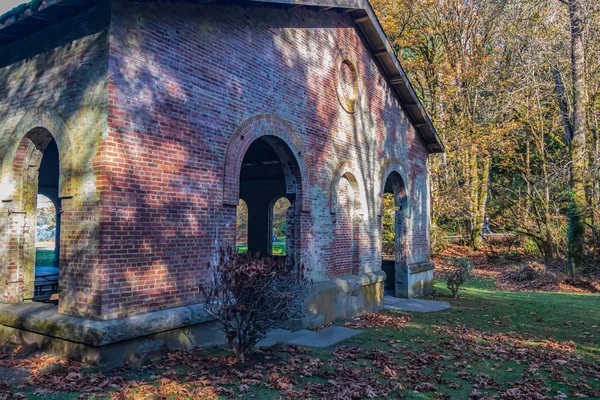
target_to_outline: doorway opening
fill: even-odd
[[[283,140],[274,136],[262,136],[254,141],[247,150],[243,159],[240,176],[240,204],[243,199],[247,207],[247,251],[264,255],[284,256],[293,259],[299,241],[295,227],[295,216],[299,214],[296,209],[299,195],[300,169],[297,161],[291,150]]]
[[[407,289],[406,268],[405,240],[406,230],[406,220],[405,216],[407,204],[407,196],[406,187],[400,174],[396,172],[392,172],[388,177],[385,183],[382,200],[382,236],[381,240],[382,244],[382,268],[386,275],[386,293],[398,297],[403,297],[402,292]]]
[[[246,202],[240,198],[237,208],[236,219],[236,251],[240,254],[248,252],[248,208]]]

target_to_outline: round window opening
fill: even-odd
[[[352,113],[355,111],[355,105],[358,98],[358,74],[355,66],[349,59],[344,59],[340,65],[338,73],[338,83],[337,87],[338,97],[342,106],[347,112]]]

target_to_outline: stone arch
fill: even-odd
[[[386,286],[394,291],[395,297],[407,297],[408,295],[410,278],[408,268],[408,252],[410,251],[408,239],[409,231],[409,217],[411,213],[411,206],[409,182],[407,176],[398,160],[389,159],[384,164],[381,171],[380,180],[381,187],[379,193],[379,211],[380,219],[379,226],[382,237],[381,245],[382,255],[382,268],[386,274]],[[384,209],[384,196],[387,192],[393,196],[394,203],[397,208],[394,212],[392,227],[394,231],[394,239],[393,260],[384,257],[384,250],[383,239],[384,229],[383,225]]]
[[[379,179],[380,189],[378,194],[379,200],[378,210],[379,216],[383,216],[383,198],[385,190],[385,184],[388,178],[388,177],[396,175],[401,179],[393,179],[395,202],[396,205],[404,208],[404,217],[409,218],[412,214],[412,207],[410,195],[411,191],[410,182],[407,178],[408,177],[403,168],[399,160],[393,159],[387,159],[382,166]]]
[[[352,162],[347,160],[340,163],[336,169],[331,183],[329,196],[330,206],[330,213],[335,214],[336,210],[338,191],[338,186],[341,179],[344,178],[348,180],[353,188],[355,194],[354,211],[361,216],[365,212],[364,207],[366,203],[365,197],[366,193],[362,182],[358,181],[356,177],[355,169]]]
[[[57,211],[61,208],[60,203],[62,196],[58,194],[60,189],[62,176],[61,172],[62,164],[60,151],[57,144],[53,153],[46,153],[51,142],[56,142],[56,138],[47,127],[53,125],[40,126],[43,121],[39,119],[29,120],[24,122],[34,122],[33,126],[21,136],[19,129],[28,129],[21,123],[17,128],[15,136],[17,143],[11,143],[8,156],[3,160],[4,175],[10,177],[10,197],[4,201],[8,206],[6,245],[0,258],[6,259],[6,268],[9,278],[8,283],[4,289],[4,298],[10,302],[18,302],[35,299],[34,285],[35,281],[37,198],[40,193],[39,189],[40,169],[46,154],[57,158],[56,166],[58,170],[53,179],[54,183],[46,189],[54,187],[56,191],[52,198]],[[57,226],[55,257],[54,266],[58,265],[59,258],[56,252],[59,248],[60,234],[60,212],[56,212]],[[7,165],[7,160],[11,160],[13,165]]]
[[[361,239],[361,228],[364,211],[364,205],[366,204],[364,187],[357,178],[356,170],[351,161],[346,160],[341,162],[335,170],[330,189],[329,197],[333,228],[333,240],[331,248],[331,267],[330,272],[335,276],[345,274],[356,274],[360,272]]]
[[[300,169],[301,178],[299,192],[303,193],[301,205],[302,211],[310,211],[311,207],[308,190],[310,179],[307,160],[308,154],[305,150],[299,135],[294,132],[288,123],[279,117],[269,114],[260,114],[243,121],[232,136],[227,147],[223,180],[224,187],[223,192],[223,204],[233,206],[238,205],[239,193],[239,184],[242,161],[250,145],[257,139],[264,136],[273,136],[282,140],[289,148],[296,160]]]
[[[8,148],[3,158],[2,169],[2,200],[11,201],[15,195],[19,196],[17,185],[18,178],[15,174],[15,163],[18,163],[17,156],[19,149],[24,145],[23,139],[33,132],[43,130],[47,131],[56,142],[60,156],[59,198],[65,198],[72,197],[74,186],[73,182],[74,168],[72,136],[65,122],[56,111],[46,108],[36,108],[25,113],[12,133],[8,142]],[[46,146],[49,141],[45,143],[38,143],[34,146]],[[32,147],[27,151],[34,151]]]

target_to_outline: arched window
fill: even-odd
[[[248,208],[246,202],[240,198],[237,208],[236,240],[236,249],[238,253],[244,253],[248,251]]]
[[[287,228],[288,210],[291,205],[290,201],[284,197],[280,197],[277,201],[273,202],[271,213],[271,230],[272,234],[271,239],[271,254],[275,256],[285,256],[287,248],[286,238]]]
[[[384,193],[383,200],[382,230],[382,255],[384,259],[395,260],[396,240],[396,222],[395,224],[396,216],[396,211],[398,208],[395,204],[395,199],[393,193]]]

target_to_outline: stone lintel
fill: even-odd
[[[23,330],[82,344],[94,347],[104,346],[136,338],[155,334],[205,322],[213,320],[204,310],[204,304],[199,304],[152,312],[120,319],[110,320],[92,320],[59,314],[56,306],[50,304],[36,303],[21,303],[19,304],[0,304],[0,325]]]
[[[435,263],[431,262],[422,262],[420,263],[414,263],[407,266],[401,267],[399,272],[402,273],[412,275],[433,270],[435,267]]]
[[[346,292],[352,292],[365,286],[385,281],[386,276],[383,271],[376,271],[374,272],[365,273],[358,275],[345,275],[336,277],[325,281],[314,283],[313,290],[314,288],[314,296],[324,292],[333,291],[331,290]]]
[[[425,262],[421,263],[417,263],[409,265],[409,270],[411,275],[420,273],[432,270],[435,268],[435,263],[431,262]]]

